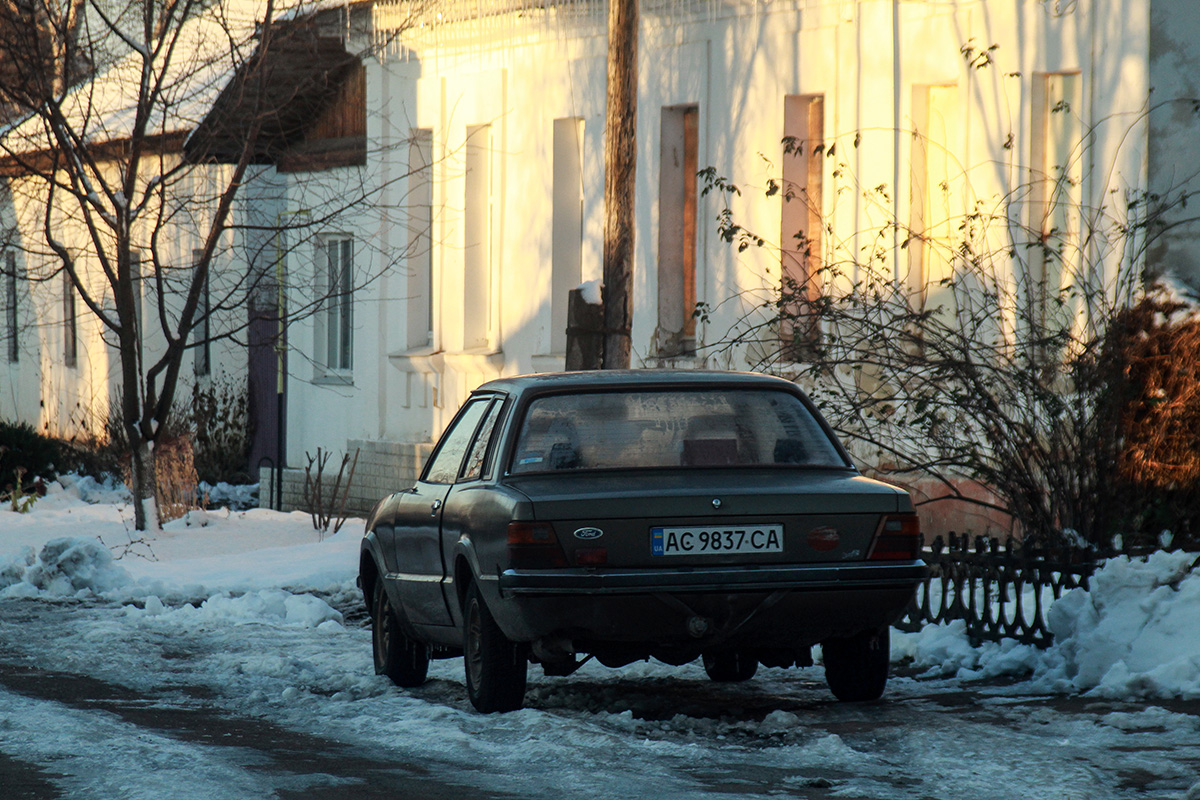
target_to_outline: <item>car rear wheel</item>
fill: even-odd
[[[407,688],[419,686],[425,682],[430,658],[429,646],[409,637],[400,622],[382,585],[382,579],[376,582],[372,622],[372,635],[375,672],[391,679],[396,685]]]
[[[511,711],[522,707],[525,693],[527,673],[527,659],[521,646],[509,640],[500,629],[479,593],[478,586],[473,582],[468,589],[464,611],[464,663],[468,696],[475,709],[483,713]]]
[[[827,684],[837,699],[846,702],[857,702],[875,700],[882,696],[888,677],[890,649],[889,644],[889,627],[885,626],[878,630],[866,631],[847,638],[833,639],[821,643]]]
[[[703,667],[710,679],[717,682],[742,682],[750,679],[755,675],[758,667],[758,660],[738,651],[713,654],[703,654]]]

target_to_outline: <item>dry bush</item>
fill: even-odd
[[[183,517],[189,511],[203,506],[197,493],[198,478],[194,463],[194,452],[190,436],[183,434],[158,440],[154,445],[155,472],[157,485],[156,503],[158,507],[161,522],[166,522]],[[121,462],[122,478],[128,486],[132,486],[130,460],[127,455]]]
[[[177,437],[158,441],[155,445],[155,471],[157,482],[157,499],[161,520],[165,522],[183,517],[186,512],[200,507],[197,491],[198,478],[194,463],[193,443],[188,435],[182,435]]]
[[[322,534],[328,532],[332,522],[335,535],[346,521],[346,505],[353,480],[360,449],[355,450],[353,458],[347,453],[343,454],[336,476],[331,485],[327,481],[324,473],[331,454],[318,446],[316,457],[306,452],[308,464],[305,468],[304,504],[311,516],[315,530]]]

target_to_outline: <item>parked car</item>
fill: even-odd
[[[925,575],[918,522],[908,493],[861,475],[806,395],[788,380],[745,373],[645,370],[532,375],[492,381],[473,392],[440,439],[417,484],[380,500],[367,521],[358,578],[372,616],[375,671],[408,688],[424,683],[430,658],[464,655],[468,699],[481,712],[512,710],[522,706],[529,663],[539,664],[547,675],[569,675],[589,656],[612,668],[651,657],[676,666],[702,658],[706,673],[715,681],[745,681],[762,666],[812,665],[811,647],[821,645],[828,686],[839,700],[864,701],[882,696],[888,675],[888,631]]]

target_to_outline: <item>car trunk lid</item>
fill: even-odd
[[[512,479],[512,485],[531,499],[536,520],[552,524],[569,564],[580,566],[637,567],[683,567],[707,564],[838,562],[865,559],[884,515],[912,509],[904,492],[845,470],[749,470],[658,470],[647,472],[553,474]]]

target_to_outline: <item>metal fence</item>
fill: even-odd
[[[931,571],[902,618],[894,626],[901,630],[915,632],[928,623],[941,623],[959,619],[965,620],[968,636],[975,645],[985,640],[997,641],[1008,638],[1045,648],[1050,645],[1053,637],[1047,625],[1046,612],[1050,604],[1075,587],[1087,588],[1089,578],[1101,563],[1094,552],[1023,545],[1010,538],[1002,543],[996,538],[960,536],[952,533],[947,538],[937,537],[923,555]]]

